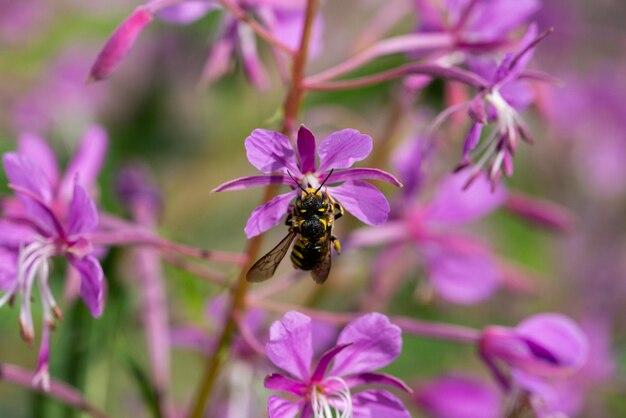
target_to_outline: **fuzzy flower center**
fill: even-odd
[[[311,402],[313,410],[314,418],[352,418],[353,412],[350,390],[346,382],[339,377],[334,376],[326,379],[319,384],[313,387],[311,397]]]

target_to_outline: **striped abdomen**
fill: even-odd
[[[312,270],[323,258],[324,243],[319,241],[315,244],[303,239],[298,239],[293,247],[290,258],[295,267],[302,270]]]

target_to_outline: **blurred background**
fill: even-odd
[[[249,85],[240,66],[207,87],[198,83],[212,38],[216,36],[223,12],[217,10],[188,26],[156,21],[143,32],[131,53],[108,81],[85,84],[89,69],[106,38],[138,3],[127,0],[93,0],[87,3],[73,0],[0,0],[0,151],[14,150],[19,134],[32,131],[48,139],[62,163],[68,162],[84,130],[93,123],[103,125],[110,137],[106,166],[100,177],[100,206],[119,217],[128,215],[114,188],[120,169],[138,163],[150,171],[163,198],[158,230],[169,239],[212,249],[242,251],[246,242],[242,227],[261,197],[261,189],[211,195],[210,190],[229,179],[257,174],[246,159],[242,141],[256,127],[276,129],[285,90],[268,46],[259,40],[261,59],[266,63],[272,84],[262,92]],[[544,0],[535,18],[541,30],[553,26],[556,31],[540,45],[531,66],[558,78],[556,85],[537,87],[538,104],[525,113],[537,141],[533,146],[520,146],[514,177],[506,180],[507,188],[555,202],[571,211],[576,222],[570,231],[557,233],[537,227],[502,209],[471,226],[473,232],[490,241],[494,251],[530,275],[537,286],[530,292],[501,291],[491,300],[474,306],[458,306],[433,298],[422,285],[424,271],[416,269],[395,296],[387,312],[477,327],[493,323],[514,324],[529,314],[546,310],[563,312],[578,320],[599,323],[597,341],[610,341],[612,360],[606,377],[589,393],[578,417],[626,417],[624,362],[626,354],[624,302],[626,294],[626,86],[626,32],[623,25],[626,3],[615,0]],[[82,303],[60,303],[65,315],[52,336],[51,376],[80,388],[88,400],[114,417],[151,417],[142,402],[142,381],[148,367],[140,317],[140,287],[127,250],[114,248],[103,261],[109,290],[103,318],[93,320]],[[320,139],[333,130],[350,127],[372,136],[376,142],[393,136],[392,145],[416,134],[442,109],[446,86],[436,81],[412,100],[411,116],[396,124],[392,116],[402,100],[402,83],[395,82],[349,92],[309,94],[300,118]],[[376,250],[370,249],[337,257],[328,283],[321,289],[303,279],[277,298],[330,310],[358,309],[367,278],[368,264]],[[387,370],[415,385],[452,369],[487,376],[471,347],[413,337],[405,337],[403,355]],[[381,7],[380,2],[357,0],[327,1],[323,5],[325,47],[310,65],[309,74],[337,63],[352,51]],[[220,328],[205,314],[207,301],[223,290],[176,268],[165,265],[167,300],[172,328],[192,325],[209,333]],[[81,414],[33,392],[0,381],[0,416],[10,418],[75,417]],[[202,352],[174,349],[171,390],[175,408],[182,411],[193,396],[204,359]],[[4,306],[0,311],[0,361],[34,369],[37,353],[20,340],[16,310]],[[434,169],[434,179],[455,167],[467,120],[444,131],[447,143]],[[403,0],[385,2],[407,10],[387,35],[409,32],[420,19]],[[404,62],[407,57],[395,56],[377,61],[358,71],[365,74]],[[59,301],[64,293],[63,265],[58,262],[51,283]],[[260,403],[258,416],[264,416],[262,373],[253,386]],[[263,247],[268,249],[285,234],[283,228],[270,231]],[[338,226],[340,237],[359,225],[350,216]],[[387,159],[376,159],[376,167],[394,171]],[[415,416],[421,417],[419,409],[407,399]],[[237,269],[219,266],[226,274],[235,274]],[[9,193],[4,176],[1,183],[3,192]],[[279,272],[290,270],[287,261]],[[383,188],[390,198],[395,191]]]

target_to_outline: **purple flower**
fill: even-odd
[[[501,418],[501,394],[495,386],[476,378],[464,375],[455,374],[440,377],[434,380],[421,385],[415,390],[415,399],[420,408],[433,418]]]
[[[361,179],[382,180],[400,187],[398,180],[390,174],[381,170],[370,168],[350,168],[353,164],[366,158],[372,151],[372,138],[353,129],[346,129],[332,133],[317,146],[315,136],[303,125],[298,131],[297,142],[297,150],[293,149],[288,137],[278,132],[261,129],[257,129],[244,141],[249,162],[266,175],[246,177],[233,180],[218,186],[214,191],[236,190],[271,184],[283,184],[291,186],[294,190],[278,196],[255,209],[248,220],[245,231],[248,238],[261,234],[279,223],[287,213],[290,203],[300,192],[294,179],[303,187],[317,188],[326,180],[325,191],[342,204],[346,210],[365,223],[376,226],[383,224],[387,219],[390,208],[385,196],[377,189]],[[316,151],[320,164],[316,163]]]
[[[499,361],[519,371],[542,377],[554,377],[570,375],[584,365],[588,352],[588,341],[580,327],[570,319],[562,315],[554,313],[546,313],[533,316],[523,321],[516,328],[509,328],[494,326],[486,328],[482,334],[480,342],[480,353],[489,362]]]
[[[412,192],[404,195],[394,206],[397,210],[385,225],[376,229],[365,228],[354,232],[346,246],[359,246],[382,245],[386,246],[374,262],[371,293],[377,303],[386,301],[415,264],[416,257],[406,255],[407,247],[411,247],[411,251],[418,250],[425,265],[429,282],[435,292],[445,299],[456,303],[469,304],[481,301],[490,296],[500,284],[502,276],[496,257],[484,244],[470,236],[456,232],[460,226],[482,218],[503,204],[507,193],[501,186],[492,193],[485,177],[476,180],[476,185],[467,191],[462,187],[467,183],[470,173],[464,171],[447,177],[435,188],[436,193],[430,202],[419,204],[414,201],[423,181],[420,162],[423,158],[422,141],[415,141],[410,149],[402,151],[396,165],[403,181]]]
[[[3,163],[11,187],[15,191],[17,199],[6,202],[4,217],[0,223],[0,245],[4,255],[0,271],[14,273],[3,277],[2,289],[6,292],[0,299],[0,306],[17,297],[21,300],[19,317],[23,338],[30,343],[33,339],[34,333],[31,305],[33,288],[37,283],[40,292],[45,327],[51,327],[55,317],[59,318],[61,314],[49,286],[49,259],[54,256],[63,256],[80,276],[80,295],[94,316],[101,316],[104,304],[104,279],[102,269],[98,261],[92,254],[92,243],[84,236],[98,227],[98,214],[95,204],[89,195],[100,167],[106,147],[106,135],[100,127],[93,127],[85,136],[78,152],[69,165],[64,176],[60,176],[55,156],[45,141],[35,135],[24,135],[20,138],[18,151],[4,154]],[[37,376],[47,376],[49,333],[45,329],[41,349]]]
[[[296,417],[299,413],[303,418],[381,416],[390,418],[410,416],[400,400],[385,390],[369,389],[353,394],[355,387],[373,384],[390,386],[410,392],[409,387],[393,376],[372,372],[393,362],[402,350],[401,328],[391,324],[386,316],[376,313],[368,314],[349,323],[340,334],[336,346],[322,355],[313,368],[312,319],[298,312],[290,311],[281,320],[275,322],[270,329],[270,339],[266,346],[266,353],[271,362],[288,374],[272,373],[265,378],[265,388],[283,392],[290,395],[289,399],[274,395],[268,399],[268,413],[270,418],[283,418]]]
[[[514,405],[521,405],[528,402],[541,418],[548,418],[556,406],[555,401],[555,382],[562,381],[580,370],[588,359],[589,343],[584,333],[574,321],[560,314],[552,313],[545,313],[530,317],[514,328],[491,326],[484,329],[479,342],[479,353],[501,386],[515,398]],[[508,372],[503,371],[504,366],[508,368]],[[549,415],[547,409],[551,409]]]
[[[503,171],[508,177],[513,173],[513,158],[520,139],[533,142],[525,123],[518,111],[528,106],[532,101],[531,92],[523,80],[523,74],[525,67],[532,57],[535,48],[538,42],[548,35],[549,31],[537,36],[536,26],[531,25],[516,53],[507,53],[499,65],[492,61],[474,59],[470,64],[474,71],[488,81],[490,85],[479,93],[468,105],[469,112],[473,122],[465,140],[461,162],[461,167],[473,165],[472,170],[477,174],[484,166],[488,166],[488,175],[494,186],[500,179]],[[480,140],[486,123],[492,123],[496,126]]]

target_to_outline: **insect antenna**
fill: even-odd
[[[300,189],[301,190],[305,193],[307,193],[307,192],[297,180],[293,177],[289,171],[288,169],[287,172],[290,177],[296,184]]]
[[[323,186],[333,173],[334,169],[331,169],[329,173],[320,185],[316,190],[315,193],[319,192]]]

